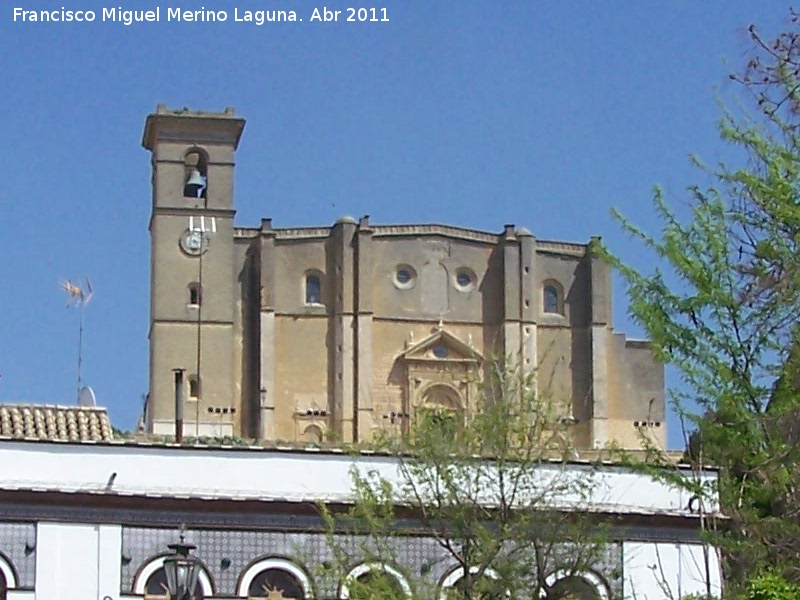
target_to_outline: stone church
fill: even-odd
[[[643,432],[663,444],[666,440],[663,366],[655,362],[647,342],[627,339],[611,327],[611,270],[591,249],[591,244],[540,240],[524,228],[506,224],[499,233],[435,224],[378,225],[365,216],[357,220],[346,216],[327,226],[276,227],[268,217],[251,227],[235,225],[234,180],[235,153],[246,123],[230,109],[220,112],[174,111],[161,105],[146,120],[142,145],[152,153],[150,380],[143,425],[148,432],[171,436],[176,428],[175,370],[182,370],[184,435],[233,436],[279,441],[367,441],[378,431],[401,432],[422,408],[436,406],[467,416],[477,406],[481,380],[497,361],[535,374],[539,395],[559,401],[578,448],[597,448],[613,442],[628,448],[638,447]]]

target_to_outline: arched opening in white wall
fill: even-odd
[[[609,595],[607,585],[598,575],[590,571],[571,573],[564,571],[557,571],[546,578],[547,590],[543,590],[540,595],[543,600],[609,600]]]
[[[478,591],[480,597],[495,598],[510,598],[509,590],[503,590],[499,582],[499,577],[495,569],[487,568],[481,574],[481,567],[476,565],[469,569],[470,574],[476,576],[480,579],[476,586],[478,590],[473,589],[472,592]],[[465,572],[462,567],[455,567],[441,580],[438,600],[458,600],[469,597],[468,592],[465,588],[467,580],[464,576]]]
[[[0,600],[6,600],[8,590],[17,587],[17,581],[16,574],[9,561],[0,553]]]
[[[358,564],[344,578],[340,587],[340,600],[370,600],[375,597],[388,598],[399,600],[412,597],[412,591],[407,579],[396,569],[387,563],[374,562]]]
[[[132,593],[143,595],[145,600],[171,600],[168,592],[166,574],[162,564],[167,555],[162,555],[147,562],[140,568],[134,579]],[[199,574],[198,588],[194,600],[201,600],[214,595],[213,583],[206,569],[202,567]]]
[[[275,597],[279,592],[285,599],[308,600],[313,599],[313,588],[310,578],[303,568],[290,560],[272,557],[272,558],[261,559],[251,564],[241,575],[237,589],[237,596],[251,600],[267,600]]]

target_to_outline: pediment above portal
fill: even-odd
[[[419,342],[413,343],[406,348],[398,358],[402,361],[412,363],[429,362],[434,363],[449,362],[475,364],[483,362],[483,356],[467,341],[462,340],[454,334],[441,327],[437,327],[431,334]]]

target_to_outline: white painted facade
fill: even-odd
[[[72,497],[139,501],[202,500],[213,513],[215,503],[305,503],[323,500],[344,504],[352,498],[350,469],[355,465],[363,473],[373,470],[390,479],[399,478],[396,459],[380,456],[362,456],[356,459],[346,454],[315,451],[249,449],[187,448],[125,444],[71,444],[30,441],[1,441],[0,446],[0,492],[6,500],[0,513],[0,521],[16,519],[7,499],[48,497],[50,502],[69,504]],[[122,524],[107,523],[98,507],[96,522],[60,522],[42,518],[35,523],[35,581],[32,589],[19,589],[15,566],[0,553],[0,570],[8,584],[7,600],[117,600],[123,598],[142,598],[146,571],[127,590],[121,576]],[[708,576],[714,591],[720,592],[718,556],[696,540],[656,541],[633,539],[622,541],[624,578],[623,589],[626,600],[676,600],[690,593],[705,592]],[[585,465],[569,465],[570,477],[595,477],[594,495],[589,503],[565,496],[557,501],[562,509],[594,510],[656,521],[680,520],[685,530],[687,521],[699,521],[689,509],[689,499],[684,491],[620,467],[604,466],[593,472]],[[544,486],[561,465],[542,467],[539,476]],[[228,598],[247,597],[241,585],[235,595],[215,596]],[[701,476],[712,485],[717,475],[708,471]],[[207,576],[203,586],[209,594],[213,587]],[[158,562],[144,568],[158,569]]]

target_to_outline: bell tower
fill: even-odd
[[[185,436],[220,436],[238,434],[241,411],[241,390],[234,369],[235,288],[233,226],[234,211],[233,196],[234,155],[245,125],[244,119],[236,117],[231,107],[220,113],[170,109],[160,104],[146,119],[142,144],[152,155],[151,265],[149,391],[145,413],[145,426],[148,432],[166,435],[175,434],[175,395],[173,369],[184,369],[183,420]]]

